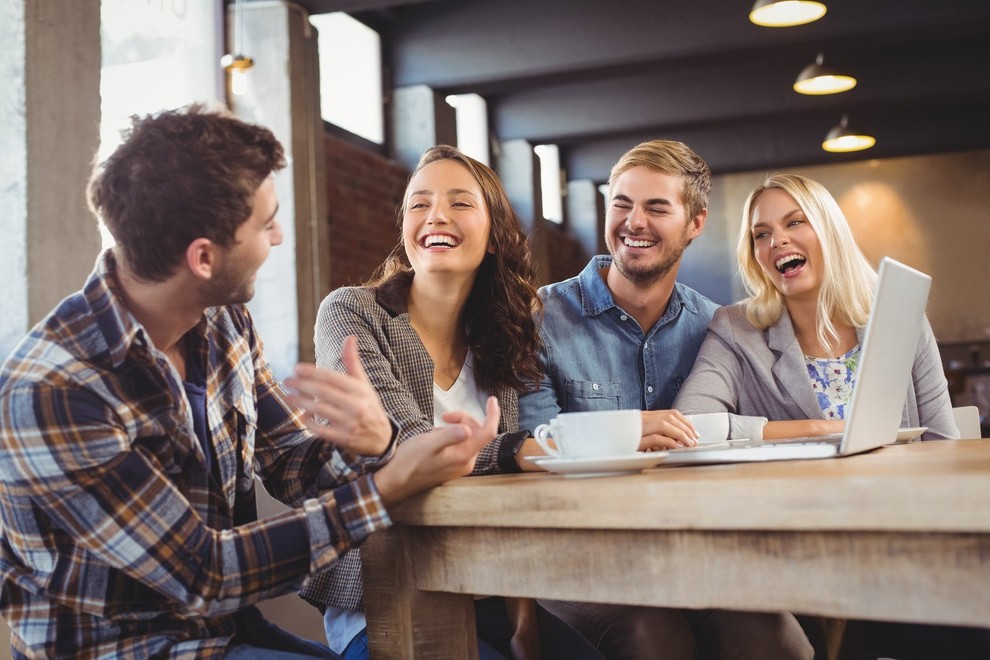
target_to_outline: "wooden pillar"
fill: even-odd
[[[254,59],[245,95],[230,96],[231,109],[241,118],[269,127],[285,147],[288,166],[277,175],[276,187],[280,205],[279,217],[283,230],[283,244],[273,250],[259,272],[256,295],[250,306],[265,343],[266,354],[277,376],[287,376],[298,360],[314,361],[314,325],[319,304],[330,289],[330,267],[328,240],[326,182],[323,124],[320,107],[317,33],[310,25],[307,13],[297,4],[290,2],[243,3],[244,43],[238,47]],[[229,30],[234,26],[234,6],[227,13]]]

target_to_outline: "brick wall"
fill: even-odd
[[[400,236],[396,216],[410,172],[402,165],[370,150],[362,148],[327,133],[326,139],[328,210],[331,287],[335,289],[342,286],[359,284],[368,279],[376,267],[381,264],[398,241]]]
[[[330,134],[326,134],[327,182],[331,288],[359,284],[368,279],[397,243],[400,235],[396,220],[396,215],[410,172],[400,163]],[[558,224],[546,222],[552,260],[549,269],[552,283],[578,274],[590,258],[575,238],[563,231]]]

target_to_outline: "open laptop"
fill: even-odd
[[[735,446],[698,447],[685,449],[669,450],[664,465],[719,463],[824,458],[860,453],[895,442],[907,393],[916,352],[921,335],[932,277],[889,258],[884,258],[880,265],[878,283],[870,315],[864,335],[858,375],[846,416],[846,423],[839,443],[823,438],[818,442],[788,443],[752,443]]]

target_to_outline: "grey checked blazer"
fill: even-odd
[[[723,411],[742,416],[761,416],[773,420],[825,419],[811,386],[807,368],[786,308],[777,323],[764,330],[754,327],[746,318],[742,303],[719,308],[714,316],[691,373],[676,397],[674,407],[686,414]],[[926,319],[917,351],[901,421],[903,427],[928,426],[922,440],[956,438],[958,434],[951,408],[951,403],[939,353],[930,325]]]
[[[340,349],[345,337],[356,336],[362,363],[386,410],[399,425],[399,442],[434,429],[433,392],[434,363],[410,323],[407,310],[407,298],[411,277],[399,275],[378,287],[346,287],[335,290],[322,302],[317,318],[315,340],[318,365],[343,371]],[[327,605],[350,610],[363,610],[360,549],[351,549],[328,571],[313,577],[301,590],[300,596],[317,605]],[[473,474],[519,471],[513,454],[529,431],[514,431],[518,425],[518,404],[516,390],[504,387],[492,393],[497,397],[501,411],[498,437],[480,452]]]

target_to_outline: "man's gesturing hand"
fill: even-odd
[[[468,475],[473,469],[478,452],[497,436],[500,411],[495,397],[488,397],[485,420],[480,423],[469,414],[459,411],[452,411],[444,414],[443,419],[451,425],[412,437],[399,445],[392,460],[374,475],[375,482],[382,500],[388,505],[401,500],[413,494],[457,477]]]
[[[346,373],[341,373],[304,363],[295,366],[295,375],[284,382],[293,392],[288,397],[292,403],[305,411],[305,424],[316,435],[334,443],[343,450],[367,456],[379,456],[388,446],[392,432],[390,421],[361,363],[355,337],[347,337],[343,344],[342,355]]]

